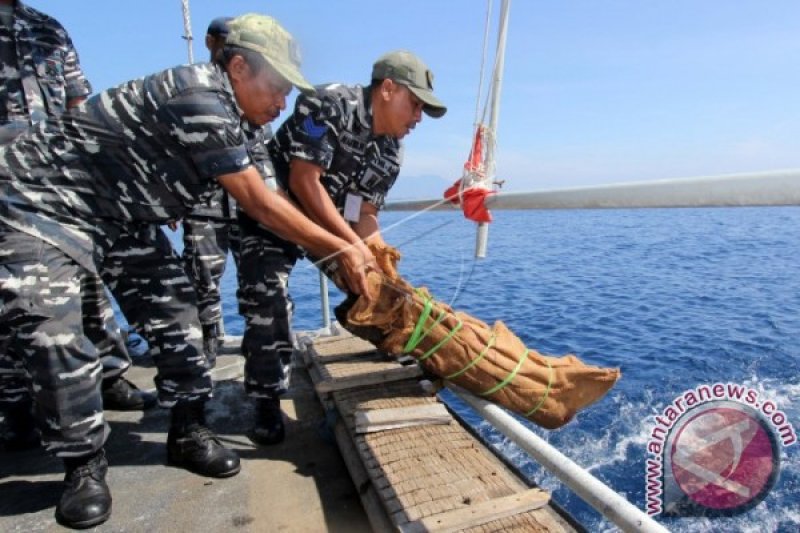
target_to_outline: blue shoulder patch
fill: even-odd
[[[305,118],[303,123],[303,127],[306,132],[311,138],[316,139],[320,139],[324,135],[328,128],[325,124],[316,124],[311,116]]]

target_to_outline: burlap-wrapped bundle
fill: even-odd
[[[384,273],[370,272],[368,277],[374,298],[371,302],[364,298],[351,296],[336,309],[337,317],[344,327],[356,335],[370,341],[389,355],[410,354],[428,371],[509,409],[548,429],[558,428],[572,419],[577,411],[598,400],[611,388],[620,376],[620,370],[585,365],[576,356],[548,357],[530,349],[499,320],[491,327],[470,315],[455,311],[444,303],[434,301],[426,289],[415,289],[397,275],[395,266],[400,254],[392,248],[372,249]]]

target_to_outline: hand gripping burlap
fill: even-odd
[[[378,349],[393,355],[410,354],[428,371],[454,383],[479,396],[503,406],[548,429],[558,428],[572,419],[577,411],[600,399],[614,384],[621,374],[619,370],[586,365],[573,355],[558,357],[545,356],[528,347],[499,320],[492,327],[475,318],[434,300],[425,288],[415,289],[397,274],[396,265],[400,255],[395,249],[371,247],[384,273],[369,272],[368,279],[374,298],[371,302],[362,297],[351,296],[335,309],[337,317],[344,327],[354,334],[375,344]]]

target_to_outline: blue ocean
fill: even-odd
[[[535,432],[643,510],[646,502],[645,479],[646,445],[657,415],[687,389],[718,382],[740,384],[758,391],[760,398],[773,400],[796,430],[800,429],[800,207],[761,208],[498,211],[490,227],[488,258],[474,260],[475,226],[454,212],[431,212],[417,216],[402,212],[383,213],[384,238],[403,252],[399,271],[413,284],[427,286],[435,297],[488,322],[502,320],[531,347],[550,355],[574,353],[590,365],[621,367],[623,377],[607,396],[582,412],[567,426],[553,432],[534,427]],[[800,531],[800,445],[780,446],[780,475],[773,489],[759,505],[741,515],[725,518],[657,518],[674,532]],[[463,404],[455,408],[493,445],[532,480],[554,493],[555,500],[593,532],[616,529]],[[321,327],[318,274],[308,263],[300,263],[290,281],[296,306],[296,330]],[[224,284],[225,325],[230,334],[241,334],[242,322],[236,313],[234,271],[229,267]],[[332,305],[342,299],[333,288]]]

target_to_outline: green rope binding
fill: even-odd
[[[418,289],[417,294],[425,299],[423,310],[412,333],[403,349],[403,353],[408,353],[414,350],[448,314],[442,309],[439,315],[431,326],[425,329],[424,324],[430,316],[433,310],[433,300],[425,297]],[[509,384],[516,376],[529,355],[529,349],[527,349],[515,367],[506,378],[486,391],[482,392],[479,396],[488,396],[500,390]],[[451,380],[461,375],[474,366],[488,354],[496,339],[496,331],[493,330],[486,347],[462,369],[443,378]],[[439,342],[420,357],[417,361],[423,361],[434,355],[439,348],[452,339],[455,334],[463,327],[463,322],[459,319],[457,325]],[[548,397],[553,385],[553,370],[549,360],[545,359],[549,370],[548,384],[542,397],[537,404],[529,411],[524,414],[529,417],[542,407]]]
[[[408,353],[414,350],[431,332],[434,328],[442,322],[447,315],[447,311],[441,310],[439,315],[430,327],[423,330],[425,323],[432,313],[433,307],[433,300],[424,296],[421,291],[417,290],[417,294],[421,297],[425,299],[424,307],[422,312],[412,333],[403,349],[403,353]],[[420,357],[419,356],[418,361],[424,361],[430,357],[442,346],[447,342],[462,328],[463,324],[461,320],[458,320],[458,324],[448,333],[446,337]]]
[[[529,349],[526,349],[525,352],[514,369],[505,379],[488,390],[479,394],[482,396],[488,396],[498,391],[503,388],[511,382],[518,372],[525,361],[528,357],[529,353]]]
[[[530,417],[534,413],[542,406],[548,397],[552,387],[553,381],[553,370],[549,360],[545,359],[549,370],[549,377],[547,387],[542,397],[535,407],[526,413],[525,414],[526,417]]]
[[[433,355],[437,350],[447,342],[462,328],[463,324],[461,320],[459,320],[457,325],[438,343],[419,358],[418,357],[418,361],[423,361],[427,359]]]
[[[413,350],[422,340],[422,330],[424,325],[432,310],[433,305],[432,300],[426,298],[425,301],[423,310],[412,333],[403,349],[403,353],[407,354]]]
[[[476,357],[469,362],[465,367],[458,371],[445,377],[448,380],[452,380],[461,375],[468,370],[478,363],[488,352],[494,344],[496,337],[496,332],[493,330],[487,345],[481,353]]]

